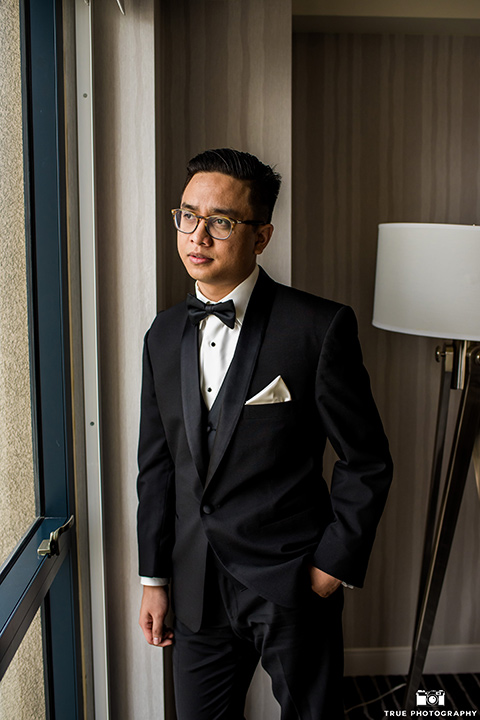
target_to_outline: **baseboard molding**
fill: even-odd
[[[406,675],[409,667],[411,651],[411,647],[387,647],[383,648],[345,648],[345,675],[351,676],[366,675]],[[448,645],[446,646],[431,646],[428,652],[425,665],[425,673],[433,674],[452,673],[480,673],[480,645]]]

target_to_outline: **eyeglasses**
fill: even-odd
[[[172,209],[171,211],[176,228],[181,232],[187,234],[192,234],[198,226],[200,220],[204,220],[206,232],[212,239],[221,240],[225,240],[229,238],[233,231],[236,224],[257,225],[264,225],[264,221],[241,221],[219,215],[212,215],[207,217],[199,215],[189,210],[183,209]]]

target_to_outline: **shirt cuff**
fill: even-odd
[[[355,586],[348,584],[344,581],[342,581],[342,586],[349,589],[355,589]]]
[[[144,577],[142,576],[140,579],[141,584],[145,586],[164,586],[169,584],[169,578]]]

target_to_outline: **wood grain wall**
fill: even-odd
[[[293,285],[352,305],[357,313],[365,359],[390,442],[396,467],[394,484],[375,547],[365,590],[347,595],[345,618],[346,648],[408,646],[411,641],[435,423],[440,367],[434,362],[435,340],[384,332],[371,327],[378,222],[480,223],[480,37],[330,34],[294,34],[293,51]],[[479,571],[480,563],[480,507],[473,476],[468,483],[432,641],[437,646],[480,643]]]
[[[273,222],[276,229],[270,245],[260,259],[261,264],[278,280],[287,283],[291,282],[291,73],[292,16],[290,0],[163,0],[157,5],[156,32],[157,224],[157,283],[159,308],[167,307],[183,298],[192,285],[177,255],[175,234],[169,210],[178,205],[183,187],[187,160],[207,148],[232,147],[253,153],[268,164],[276,165],[283,178],[282,191],[274,213]],[[247,703],[247,717],[251,720],[271,720],[279,716],[278,704],[273,700],[270,680],[261,668],[257,673]],[[167,681],[167,717],[173,717],[169,686]]]
[[[190,284],[176,253],[176,237],[169,210],[178,205],[183,187],[186,163],[194,155],[209,148],[232,147],[255,154],[268,164],[276,165],[284,178],[282,192],[272,219],[278,230],[260,261],[280,281],[290,283],[291,273],[291,32],[292,21],[290,0],[163,0],[157,6],[157,146],[158,152],[157,203],[158,243],[161,251],[158,257],[159,307],[165,307],[183,298]]]

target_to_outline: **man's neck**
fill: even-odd
[[[199,290],[205,298],[215,303],[220,301],[234,290],[236,286],[235,287],[227,286],[219,288],[217,286],[213,286],[205,285],[199,282],[197,284]]]
[[[209,300],[215,303],[220,301],[229,295],[243,282],[252,274],[253,271],[233,285],[229,284],[220,286],[216,285],[209,285],[197,281],[197,286],[202,295]]]

